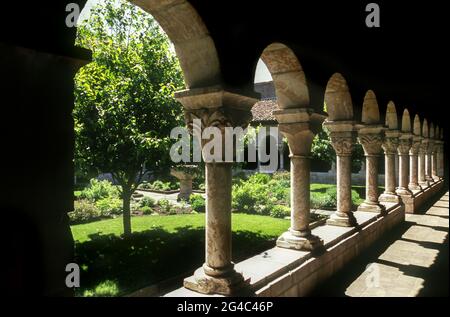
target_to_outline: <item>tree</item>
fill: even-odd
[[[120,190],[123,201],[123,214],[124,234],[128,236],[131,232],[130,207],[131,196],[142,180],[144,162],[147,169],[162,168],[169,164],[170,132],[172,128],[182,124],[182,108],[173,97],[173,92],[183,87],[183,80],[177,58],[171,49],[169,40],[150,15],[126,1],[108,0],[92,9],[89,19],[78,28],[77,45],[90,49],[93,53],[93,62],[82,68],[76,76],[74,120],[76,137],[76,165],[91,173],[111,173],[114,179],[120,186]]]

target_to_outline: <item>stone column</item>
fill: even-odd
[[[438,168],[438,176],[442,179],[444,176],[444,144],[442,140],[439,140],[435,142],[439,145],[438,148],[437,164]]]
[[[189,201],[190,196],[192,195],[193,189],[192,183],[193,181],[193,175],[184,171],[177,169],[173,168],[172,170],[171,168],[171,175],[175,177],[179,180],[180,184],[180,191],[177,197],[177,200],[181,201],[179,200]]]
[[[234,265],[231,258],[231,243],[232,239],[231,218],[232,163],[235,157],[234,148],[232,153],[225,153],[226,148],[224,144],[225,132],[226,128],[245,127],[251,119],[251,107],[258,100],[254,98],[229,92],[219,87],[189,90],[176,93],[176,98],[184,105],[186,123],[195,137],[200,138],[202,147],[202,156],[205,163],[206,192],[205,261],[202,267],[196,270],[193,276],[184,280],[185,287],[198,292],[207,294],[216,293],[226,295],[234,295],[245,285],[243,276],[234,270]],[[207,133],[209,138],[205,139],[205,135],[202,135],[206,128],[214,128],[214,134]],[[218,147],[209,147],[212,140],[217,140],[214,138],[219,138]]]
[[[278,146],[279,154],[279,162],[280,170],[283,171],[284,169],[284,144],[282,135],[280,135],[279,138],[279,148]]]
[[[412,135],[408,133],[402,133],[399,139],[398,153],[399,157],[399,185],[396,191],[397,194],[401,196],[411,196],[412,194],[408,187],[409,181],[409,153],[411,146]]]
[[[379,197],[379,201],[383,202],[398,203],[400,202],[400,197],[396,193],[396,187],[398,171],[396,168],[396,155],[399,143],[398,139],[399,133],[397,130],[386,130],[385,133],[385,138],[382,146],[385,153],[385,190],[381,196]]]
[[[412,145],[409,153],[410,157],[410,163],[409,161],[410,167],[409,172],[410,176],[408,188],[412,191],[422,190],[421,186],[419,185],[418,176],[418,156],[422,138],[419,136],[414,136],[412,140]]]
[[[440,179],[439,175],[438,174],[438,164],[439,146],[440,148],[438,141],[434,141],[432,156],[432,177],[435,181],[439,181]]]
[[[398,152],[396,152],[395,155],[394,160],[395,158],[395,170],[396,172],[395,177],[395,181],[396,187],[398,186],[399,182],[399,172],[400,168],[398,167],[400,167],[399,158]]]
[[[427,142],[428,144],[426,154],[425,176],[426,179],[430,184],[434,182],[434,180],[432,176],[432,155],[434,144],[434,140],[430,139],[432,138],[427,138]]]
[[[291,183],[291,224],[289,230],[281,235],[276,242],[278,247],[300,250],[313,250],[323,246],[323,241],[316,236],[312,235],[309,227],[310,217],[310,161],[311,147],[314,136],[316,132],[313,127],[319,126],[324,117],[314,113],[311,109],[303,108],[275,111],[274,115],[278,120],[281,133],[287,138],[290,151],[291,167],[290,173]]]
[[[351,156],[356,138],[354,130],[354,126],[353,122],[346,121],[344,122],[327,122],[324,123],[325,128],[330,131],[330,136],[332,145],[336,153],[337,183],[337,209],[335,213],[331,215],[327,222],[330,225],[349,227],[358,225],[352,211],[351,184]]]
[[[426,178],[426,154],[428,145],[428,141],[427,140],[422,138],[422,140],[420,144],[418,155],[418,182],[421,187],[424,188],[429,186],[429,184]]]
[[[366,194],[365,201],[358,207],[358,211],[376,212],[380,213],[386,210],[379,202],[378,197],[378,164],[383,142],[383,133],[382,128],[370,128],[364,127],[359,130],[359,141],[364,149],[366,165]]]

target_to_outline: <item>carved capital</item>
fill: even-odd
[[[427,139],[423,139],[419,147],[419,154],[426,154],[428,151],[429,144],[429,140]]]
[[[411,139],[404,139],[400,138],[399,141],[398,150],[398,154],[401,155],[408,155],[411,148],[412,143]]]
[[[352,153],[355,141],[355,137],[354,133],[350,132],[331,132],[330,135],[331,142],[334,149],[337,155],[342,156],[350,156]]]
[[[376,155],[380,155],[381,149],[383,142],[383,136],[381,133],[373,134],[374,133],[366,134],[362,134],[360,133],[358,137],[359,141],[363,148],[366,156]]]
[[[416,138],[412,140],[412,142],[410,150],[410,155],[418,155],[422,144],[421,139]]]
[[[201,133],[205,128],[212,127],[217,127],[223,132],[226,127],[239,127],[246,128],[252,117],[251,111],[247,111],[225,108],[227,107],[220,107],[218,108],[206,108],[191,110],[185,110],[185,122],[190,132],[196,131]]]
[[[311,129],[309,123],[305,122],[306,123],[288,123],[290,124],[283,123],[279,124],[280,131],[283,135],[287,139],[291,155],[310,156],[312,141],[313,143],[314,134]]]
[[[385,154],[392,155],[397,153],[397,149],[399,144],[399,141],[397,137],[386,137],[382,145],[383,149],[385,152]]]

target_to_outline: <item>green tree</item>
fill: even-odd
[[[78,29],[77,45],[90,49],[93,53],[93,61],[81,69],[76,77],[74,118],[76,138],[75,164],[89,173],[111,173],[118,184],[123,202],[123,214],[124,234],[128,236],[131,232],[130,207],[131,196],[144,177],[143,164],[148,169],[158,169],[170,164],[169,154],[171,129],[182,124],[182,109],[173,96],[174,91],[183,88],[183,80],[178,61],[171,47],[168,39],[151,16],[135,6],[123,0],[108,0],[92,9],[90,17]]]

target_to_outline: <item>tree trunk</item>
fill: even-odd
[[[123,189],[122,195],[123,203],[123,215],[124,235],[125,237],[130,236],[132,232],[131,227],[131,215],[130,210],[131,194],[132,194],[130,189]]]

